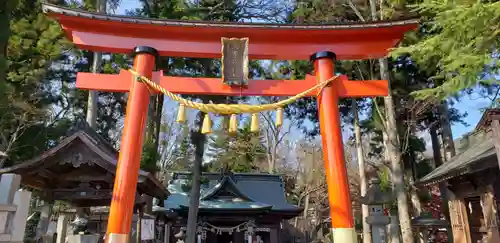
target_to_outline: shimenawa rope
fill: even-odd
[[[335,76],[308,89],[294,96],[278,102],[269,104],[252,105],[244,104],[208,104],[190,101],[170,92],[158,84],[134,71],[136,70],[129,69],[128,71],[132,73],[137,81],[140,81],[144,83],[149,87],[154,90],[162,93],[171,99],[186,107],[201,111],[205,113],[211,113],[229,115],[247,113],[258,113],[266,111],[280,109],[294,102],[298,99],[305,97],[309,93],[319,88],[319,92],[327,85],[339,77],[340,76]]]

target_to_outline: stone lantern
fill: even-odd
[[[417,229],[423,236],[424,238],[424,242],[431,242],[431,237],[433,236],[429,233],[432,233],[428,230],[431,229],[445,228],[450,231],[450,224],[445,220],[436,219],[432,217],[432,215],[427,214],[423,214],[412,219],[411,221],[412,227]]]
[[[377,179],[370,179],[370,185],[365,195],[360,200],[362,204],[368,205],[370,215],[366,218],[366,222],[371,225],[372,241],[374,243],[383,243],[387,242],[386,237],[386,227],[391,221],[389,216],[384,215],[383,205],[387,204],[391,204],[393,201],[392,192],[382,192],[380,185],[380,181]]]

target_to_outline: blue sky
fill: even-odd
[[[453,106],[462,112],[465,112],[469,115],[465,118],[465,122],[469,125],[465,126],[461,124],[454,124],[452,127],[453,135],[455,139],[460,137],[464,134],[471,131],[475,126],[481,117],[482,113],[482,109],[490,106],[491,101],[487,99],[481,98],[477,95],[472,95],[467,97],[463,97],[460,102],[457,103]],[[138,0],[121,0],[120,6],[115,12],[114,14],[123,15],[128,10],[137,8],[141,5]]]
[[[138,0],[121,0],[118,9],[116,10],[116,14],[122,15],[125,14],[126,10],[129,10],[134,9],[140,7],[140,4]]]
[[[492,101],[488,99],[481,98],[476,94],[475,94],[465,97],[458,103],[453,106],[461,112],[467,112],[468,116],[464,120],[470,126],[464,126],[461,124],[455,124],[452,128],[454,137],[457,138],[470,131],[474,129],[475,126],[481,117],[483,112],[484,108],[490,107]]]

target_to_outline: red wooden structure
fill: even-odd
[[[44,11],[54,18],[58,20],[67,35],[78,47],[92,51],[130,53],[134,53],[134,68],[138,73],[159,83],[169,91],[181,94],[251,95],[268,96],[292,96],[334,76],[334,60],[339,59],[367,59],[384,57],[390,48],[397,44],[406,32],[416,28],[418,21],[410,20],[356,24],[322,25],[284,25],[182,21],[132,18],[97,14],[49,5],[44,5]],[[128,102],[114,189],[107,234],[107,242],[126,242],[129,234],[143,139],[143,133],[148,109],[149,91],[145,84],[131,80],[130,72],[122,72],[117,75],[79,73],[77,79],[77,87],[81,88],[115,92],[130,92]],[[356,241],[348,181],[345,165],[338,101],[340,97],[383,96],[387,95],[387,81],[349,81],[344,77],[324,88],[318,98],[318,106],[328,188],[333,236],[335,242],[351,243]],[[315,76],[309,76],[304,80],[251,80],[246,88],[233,88],[222,83],[220,79],[200,78],[168,77],[159,72],[153,72],[156,55],[176,57],[211,58],[221,58],[221,37],[250,38],[248,53],[250,59],[297,60],[311,60],[314,64]],[[316,91],[309,96],[316,96]]]

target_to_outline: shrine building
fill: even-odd
[[[285,194],[284,180],[278,175],[253,173],[203,173],[200,194],[198,220],[197,243],[206,243],[229,242],[237,243],[250,242],[262,242],[279,243],[283,242],[282,235],[282,221],[296,217],[303,209],[288,203]],[[190,182],[191,174],[186,172],[178,172],[173,174],[167,188],[171,194],[164,202],[164,208],[160,209],[165,212],[167,225],[166,235],[168,239],[165,243],[174,243],[185,237],[189,204]]]
[[[500,155],[500,108],[486,110],[473,132],[454,142],[458,154],[425,176],[417,183],[421,186],[431,186],[440,183],[446,183],[449,202],[451,226],[455,243],[474,243],[478,242],[489,243],[495,243],[500,242],[500,238],[498,224],[500,211],[498,211],[500,200],[500,173],[499,169]]]
[[[39,207],[40,217],[35,234],[35,240],[44,239],[44,242],[52,242],[53,233],[73,235],[70,224],[79,212],[74,209],[84,209],[83,215],[88,219],[88,231],[101,236],[99,242],[103,242],[103,237],[106,231],[108,221],[109,205],[112,199],[112,190],[114,185],[118,152],[106,141],[85,123],[78,123],[73,130],[68,132],[68,136],[61,138],[55,146],[33,158],[10,167],[0,169],[0,174],[9,173],[14,173],[21,176],[21,185],[33,191],[35,195],[44,203]],[[140,170],[134,206],[134,212],[143,211],[148,211],[144,195],[157,198],[168,198],[169,192],[152,173]],[[73,209],[55,211],[53,206],[56,201],[61,201]],[[60,224],[57,231],[49,226]],[[138,214],[134,214],[134,221],[138,218]],[[64,220],[60,220],[60,217],[65,215]],[[60,229],[65,229],[63,233]]]

